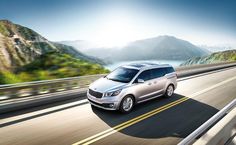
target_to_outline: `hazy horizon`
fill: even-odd
[[[174,36],[168,35],[159,35],[157,36],[151,37],[140,39],[128,41],[124,45],[114,46],[109,47],[109,46],[98,45],[94,42],[91,40],[81,40],[75,39],[69,40],[55,41],[53,42],[58,42],[64,44],[68,44],[68,42],[73,42],[83,45],[85,42],[85,49],[88,48],[101,48],[105,49],[114,48],[124,48],[122,47],[126,46],[131,43],[137,41],[141,41],[143,40],[155,38],[165,36],[176,37],[174,38],[180,39],[180,38]],[[212,48],[214,49],[218,48],[218,50],[225,50],[236,49],[236,46],[224,43],[220,44],[215,44],[211,45],[205,44],[196,44],[186,39],[181,39],[182,40],[187,41],[192,44],[199,47],[205,48],[209,50]]]

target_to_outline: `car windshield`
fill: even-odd
[[[139,70],[135,69],[133,69],[122,67],[120,67],[116,69],[108,75],[106,77],[107,79],[115,81],[127,83],[131,81],[136,74],[137,74]]]

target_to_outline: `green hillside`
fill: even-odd
[[[183,66],[198,64],[209,64],[223,62],[227,62],[236,61],[236,50],[230,50],[226,51],[213,53],[211,55],[202,57],[197,57],[190,59],[180,65]]]
[[[20,82],[33,81],[44,80],[60,78],[69,77],[88,75],[97,74],[108,73],[108,70],[104,69],[101,65],[93,63],[79,59],[71,57],[70,55],[56,52],[51,52],[41,56],[37,59],[30,63],[22,67],[18,68],[15,72],[5,71],[0,72],[0,84],[16,83]]]
[[[69,46],[53,42],[50,41],[31,29],[11,22],[7,20],[0,20],[0,84],[4,84],[21,82],[52,79],[68,77],[87,75],[94,74],[106,73],[108,71],[100,65],[105,63],[97,58],[86,55]]]

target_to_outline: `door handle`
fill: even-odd
[[[158,82],[154,81],[154,85],[155,84]]]
[[[148,83],[148,85],[151,85],[153,83]]]

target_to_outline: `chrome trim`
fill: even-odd
[[[159,95],[145,99],[145,100],[138,101],[137,103],[139,103],[146,102],[146,101],[154,99],[162,96],[164,94],[161,94]]]
[[[161,90],[155,92],[145,95],[144,95],[138,98],[140,98],[141,99],[146,97],[151,96],[155,94],[157,94],[161,92],[165,89],[161,89]],[[157,95],[157,96],[158,96],[159,95]]]
[[[106,108],[93,103],[88,99],[87,99],[91,105],[92,105],[99,108],[106,110],[118,110],[115,108]]]

